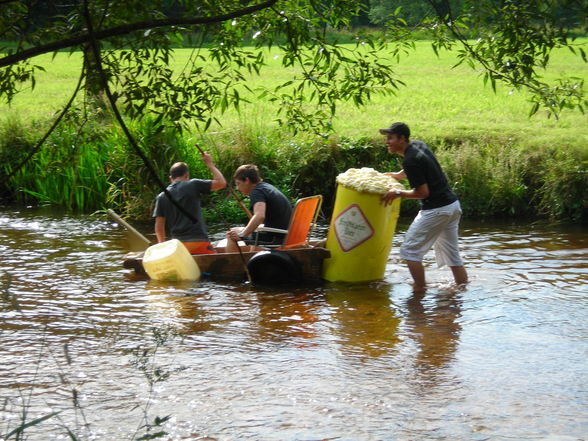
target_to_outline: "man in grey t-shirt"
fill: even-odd
[[[193,219],[187,216],[178,209],[164,192],[160,193],[157,197],[153,215],[155,219],[155,232],[159,243],[164,242],[166,238],[166,226],[172,237],[183,242],[192,254],[207,254],[215,252],[209,241],[205,224],[201,210],[201,196],[226,187],[226,181],[221,173],[214,164],[212,158],[209,154],[202,152],[201,156],[203,161],[212,174],[212,180],[204,179],[190,179],[188,165],[182,161],[172,165],[169,176],[171,183],[167,188],[172,197],[184,210],[192,215]]]

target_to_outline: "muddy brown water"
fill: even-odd
[[[543,224],[463,222],[461,245],[472,283],[462,293],[451,289],[449,271],[436,269],[429,255],[426,261],[430,288],[422,300],[412,295],[408,272],[398,259],[397,250],[407,225],[404,219],[399,225],[385,277],[381,282],[267,289],[248,285],[203,281],[187,284],[150,282],[132,277],[120,264],[128,245],[125,233],[108,219],[69,215],[43,208],[1,208],[0,219],[0,439],[23,422],[52,415],[17,436],[33,440],[128,440],[165,430],[164,440],[305,440],[587,440],[588,429],[588,229],[576,226],[551,226]],[[149,431],[145,424],[166,417],[167,421]]]

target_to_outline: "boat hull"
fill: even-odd
[[[194,255],[192,256],[198,265],[203,277],[209,278],[213,280],[242,281],[247,279],[245,268],[251,258],[260,252],[254,250],[253,252],[233,253],[223,253],[200,255]],[[285,250],[281,250],[280,253],[285,253],[291,257],[298,267],[303,282],[314,283],[322,281],[322,268],[324,259],[330,257],[330,251],[321,247],[302,247]],[[123,268],[132,269],[138,274],[147,276],[142,262],[143,252],[131,252],[126,255],[123,262]]]

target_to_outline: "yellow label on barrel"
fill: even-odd
[[[338,215],[333,223],[334,233],[339,245],[344,252],[350,251],[360,245],[374,235],[374,230],[358,204],[352,204]]]

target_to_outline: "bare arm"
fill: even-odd
[[[208,153],[202,152],[201,155],[203,161],[212,174],[211,192],[217,190],[224,188],[227,184],[225,179],[222,174],[214,164],[212,158]]]
[[[266,202],[257,202],[253,207],[253,215],[246,226],[238,233],[236,230],[231,230],[228,234],[231,239],[235,240],[239,240],[239,236],[243,236],[247,237],[261,224],[265,221],[266,209]]]
[[[392,172],[386,173],[384,174],[393,178],[398,181],[403,180],[401,179],[406,179],[406,175],[403,169],[398,172]]]
[[[155,220],[155,233],[159,244],[160,243],[165,241],[165,217],[157,216]]]
[[[246,227],[242,230],[241,235],[244,236],[248,236],[260,225],[264,223],[266,214],[266,202],[257,202],[253,207],[253,215]]]
[[[429,189],[427,184],[423,184],[411,190],[400,190],[397,195],[397,190],[395,189],[389,191],[381,197],[381,203],[385,205],[391,204],[393,200],[399,197],[409,199],[424,199],[428,198],[429,194]]]

